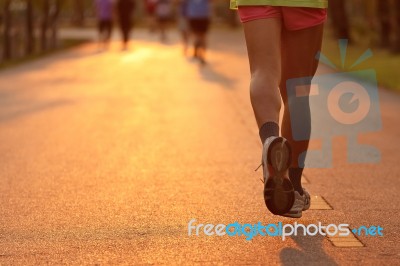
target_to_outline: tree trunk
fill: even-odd
[[[49,25],[49,11],[50,7],[49,0],[42,0],[42,11],[41,28],[41,32],[40,43],[41,51],[43,52],[47,50],[48,46],[47,34]]]
[[[11,0],[5,0],[4,2],[3,9],[3,13],[4,19],[3,17],[4,22],[3,41],[3,60],[7,60],[11,59],[12,55],[11,44],[11,36],[12,18],[10,8]]]
[[[349,22],[345,5],[345,0],[329,0],[329,10],[331,14],[330,15],[334,29],[336,37],[340,39],[346,39],[351,40],[350,36],[349,27]]]
[[[378,1],[378,16],[380,28],[380,45],[385,48],[389,48],[390,46],[390,38],[391,30],[390,14],[391,12],[389,2],[388,0],[382,0]]]
[[[396,53],[400,53],[400,1],[398,0],[396,0],[394,4],[394,7],[396,11],[395,29],[395,39],[393,47],[393,51]]]
[[[74,9],[73,21],[73,25],[80,27],[83,27],[84,25],[84,2],[86,1],[80,0],[74,0],[74,6],[73,11]]]
[[[50,43],[51,49],[55,49],[57,46],[58,37],[57,39],[58,28],[58,20],[61,8],[62,0],[55,0],[51,9],[50,19],[51,33],[51,39]]]
[[[26,34],[27,38],[26,40],[25,51],[26,55],[30,55],[34,53],[35,47],[34,29],[33,16],[33,5],[32,0],[26,0],[26,6],[27,4],[26,13]]]

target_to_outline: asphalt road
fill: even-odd
[[[274,216],[266,210],[262,197],[261,171],[254,172],[260,161],[260,145],[248,95],[249,76],[245,45],[241,32],[216,30],[212,33],[207,65],[203,68],[184,56],[175,33],[171,35],[170,44],[160,44],[155,36],[148,36],[146,31],[137,33],[129,51],[121,53],[119,43],[114,43],[108,52],[98,52],[95,44],[89,44],[0,72],[0,232],[0,265],[43,264],[281,264],[312,264],[325,265],[375,264],[400,265],[399,200],[400,171],[399,138],[400,95],[380,89],[380,105],[383,127],[382,131],[361,134],[359,141],[373,145],[381,151],[381,162],[376,164],[346,163],[346,137],[333,138],[333,167],[325,169],[306,169],[307,189],[314,195],[322,196],[332,206],[333,210],[312,210],[305,212],[298,223],[348,223],[351,227],[379,225],[385,229],[382,237],[359,236],[364,247],[343,248],[334,246],[325,236],[296,236],[283,241],[278,237],[256,237],[249,242],[244,237],[188,236],[188,222],[194,218],[197,223],[228,224],[237,221],[241,223],[294,223],[292,219]],[[329,69],[321,67],[318,74],[331,73]]]

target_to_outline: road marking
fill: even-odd
[[[310,209],[313,210],[333,210],[332,206],[321,196],[311,196],[311,204]]]
[[[365,246],[351,231],[348,236],[339,236],[338,234],[333,236],[328,236],[327,234],[326,238],[331,242],[333,246],[338,247],[365,247]],[[311,197],[311,204],[310,209],[313,210],[333,210],[333,207],[326,201],[324,197],[316,195],[312,196]],[[305,176],[303,174],[302,179],[302,184],[305,184],[310,183],[309,182]]]
[[[311,204],[310,209],[313,210],[333,210],[332,206],[321,196],[314,195],[316,196],[311,196]],[[310,182],[304,174],[303,173],[301,181],[303,185],[304,184],[309,184]]]
[[[365,246],[351,231],[350,234],[347,236],[339,236],[338,234],[333,236],[327,236],[327,239],[331,242],[333,246],[338,247],[365,247]]]
[[[310,182],[309,181],[303,173],[301,180],[301,183],[304,184],[309,184]]]

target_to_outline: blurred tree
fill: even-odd
[[[393,50],[396,53],[400,53],[400,2],[399,0],[395,0],[397,1],[394,1],[394,9],[396,10],[395,27],[395,38]]]
[[[53,0],[50,9],[50,16],[49,14],[50,21],[51,33],[50,44],[50,48],[55,49],[57,46],[58,37],[57,39],[58,33],[58,19],[60,14],[62,3],[63,5],[63,0]]]
[[[58,20],[61,9],[61,6],[64,0],[42,0],[41,5],[42,14],[41,15],[41,32],[40,43],[41,43],[40,47],[42,52],[46,51],[48,49],[52,49],[56,48],[57,44]]]
[[[329,0],[329,9],[333,27],[335,32],[336,37],[342,39],[346,39],[351,40],[349,30],[349,22],[346,9],[345,2],[344,0]]]
[[[25,49],[25,53],[28,55],[34,53],[35,47],[34,28],[33,16],[34,16],[33,0],[26,0],[26,36]]]
[[[11,59],[12,55],[11,44],[11,37],[12,17],[10,8],[11,2],[11,0],[4,0],[2,1],[3,5],[3,34],[3,60],[7,60]]]
[[[84,14],[85,8],[85,1],[81,0],[72,0],[74,1],[73,14],[73,25],[81,27],[84,26],[85,18]]]
[[[380,28],[380,45],[385,48],[391,47],[390,46],[391,24],[391,18],[390,14],[391,9],[390,4],[388,0],[381,0],[379,1],[378,2],[378,10],[377,8]]]
[[[47,36],[48,34],[49,20],[49,16],[50,4],[49,0],[41,0],[41,14],[40,33],[40,48],[42,52],[46,51],[48,44]]]
[[[364,7],[364,20],[367,21],[368,27],[374,31],[377,29],[377,22],[376,24],[377,16],[376,12],[377,6],[377,0],[370,0],[368,1],[362,1],[362,3]]]

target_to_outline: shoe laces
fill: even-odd
[[[256,173],[263,165],[262,161],[261,163],[255,170]],[[261,181],[264,185],[265,182],[263,178],[260,178]]]

